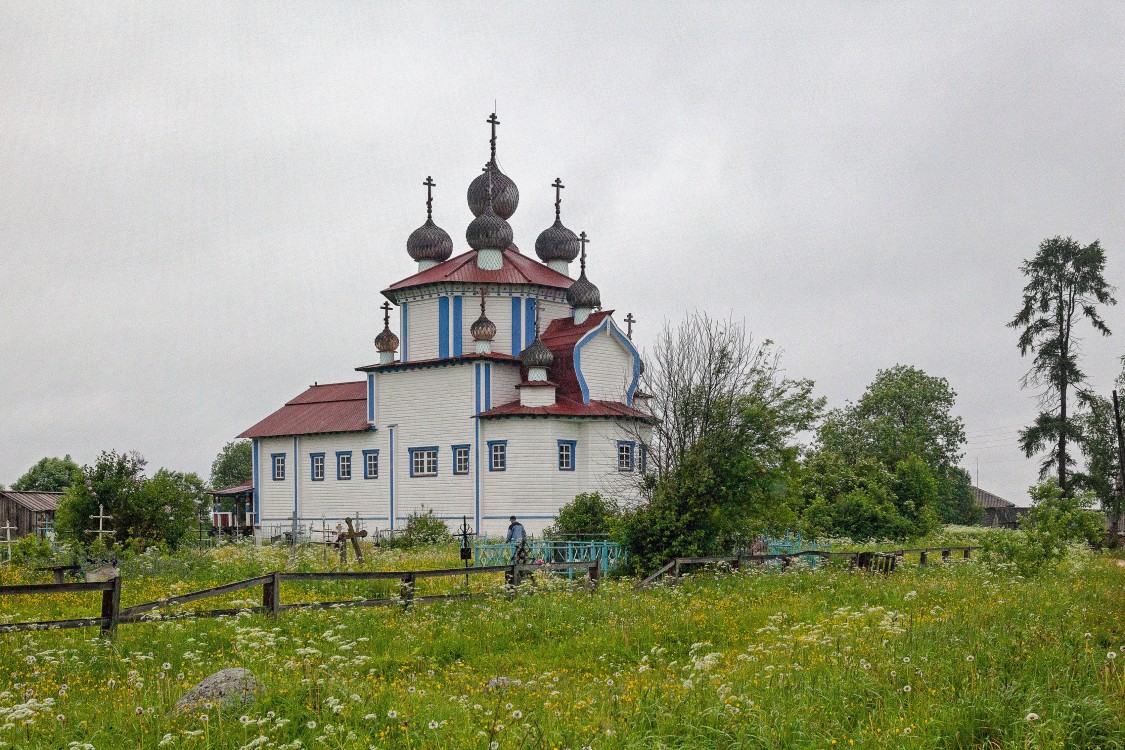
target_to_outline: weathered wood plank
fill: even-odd
[[[84,582],[40,584],[12,585],[0,586],[0,596],[27,595],[84,592],[104,592],[112,589],[114,585],[112,581],[85,583]]]
[[[58,629],[79,628],[106,625],[106,620],[102,618],[78,618],[78,619],[16,623],[0,625],[0,633],[37,630]]]
[[[130,615],[139,614],[160,608],[178,605],[235,592],[264,585],[272,580],[272,573],[250,579],[230,583],[207,589],[176,596],[163,600],[131,606],[122,610],[122,615]]]

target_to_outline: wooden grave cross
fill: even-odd
[[[0,527],[5,533],[5,543],[7,547],[7,562],[11,561],[12,554],[11,550],[12,544],[11,532],[14,530],[18,530],[18,527],[13,526],[10,524],[10,520],[6,519],[4,527]]]
[[[362,551],[358,542],[358,538],[365,538],[369,535],[366,529],[358,531],[353,527],[353,520],[350,516],[344,519],[347,526],[347,531],[341,530],[338,534],[338,541],[340,544],[340,560],[343,564],[347,562],[346,542],[350,540],[358,562],[363,563],[364,561]]]
[[[92,516],[91,520],[98,520],[98,530],[88,530],[85,532],[97,535],[99,539],[105,535],[111,535],[116,534],[114,530],[104,529],[104,521],[113,519],[113,515],[108,515],[104,513],[104,505],[99,502],[99,511],[98,515]]]

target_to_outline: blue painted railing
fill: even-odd
[[[608,573],[626,561],[628,553],[615,542],[603,540],[591,541],[573,541],[530,539],[526,543],[528,562],[542,561],[551,563],[566,562],[600,562],[600,570],[603,574]],[[474,566],[510,565],[519,545],[509,543],[494,543],[480,542],[473,545]],[[573,579],[574,571],[570,570],[567,575]]]

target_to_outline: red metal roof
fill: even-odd
[[[57,504],[62,492],[16,491],[0,491],[0,497],[10,500],[28,510],[34,512],[52,512],[57,510]]]
[[[387,364],[374,364],[355,368],[360,371],[391,371],[411,369],[424,369],[430,367],[449,365],[478,361],[495,361],[505,363],[519,363],[519,358],[511,355],[500,353],[480,354],[471,353],[451,357],[404,361],[396,360]]]
[[[395,292],[405,289],[430,284],[447,283],[478,284],[530,284],[566,290],[573,283],[572,279],[522,254],[513,245],[502,252],[503,264],[499,270],[486,270],[478,268],[476,261],[477,251],[472,250],[408,277],[388,287],[383,294],[397,304]]]
[[[596,418],[623,418],[647,421],[653,421],[650,416],[623,403],[611,401],[592,401],[587,404],[572,399],[559,397],[554,405],[533,407],[521,405],[518,400],[495,407],[478,415],[481,418],[528,417],[573,417]]]
[[[363,431],[369,428],[366,412],[366,380],[313,386],[278,410],[241,434],[241,438],[255,438],[326,433]]]
[[[573,350],[580,339],[596,327],[607,317],[613,313],[612,309],[591,314],[582,324],[575,325],[572,317],[554,319],[540,337],[541,341],[551,350],[555,358],[550,371],[551,379],[558,384],[558,396],[568,398],[581,402],[583,397],[574,367]]]
[[[226,488],[211,491],[210,494],[216,497],[231,497],[249,493],[253,491],[254,486],[253,479],[242,484]]]

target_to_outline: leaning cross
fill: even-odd
[[[352,544],[358,563],[364,563],[362,552],[358,542],[358,538],[366,538],[368,534],[367,530],[356,531],[353,525],[353,519],[349,517],[344,519],[347,526],[347,531],[340,531],[338,535],[338,540],[340,543],[340,552],[341,562],[347,563],[346,541],[350,540]]]
[[[98,530],[87,530],[87,533],[95,534],[100,538],[105,535],[112,535],[116,532],[104,528],[104,521],[113,519],[113,515],[108,515],[104,513],[104,505],[99,502],[99,515],[91,516],[91,520],[98,520]]]
[[[632,336],[632,332],[633,324],[637,322],[632,313],[630,311],[625,318],[624,321],[627,325],[627,337],[631,340]]]
[[[7,546],[7,561],[10,562],[12,556],[11,549],[12,543],[11,532],[19,529],[9,523],[11,521],[6,519],[5,526],[0,527],[5,533],[5,543]]]

